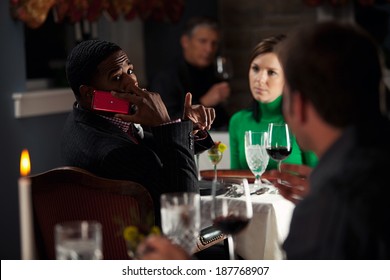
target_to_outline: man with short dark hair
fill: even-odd
[[[210,18],[204,17],[196,17],[189,20],[186,25],[180,40],[183,52],[181,56],[176,61],[155,76],[150,85],[152,90],[160,93],[167,107],[169,114],[174,117],[181,117],[183,113],[182,105],[184,101],[185,94],[190,91],[193,96],[193,103],[203,105],[207,107],[213,107],[216,112],[216,118],[213,124],[213,128],[219,130],[227,130],[227,126],[229,117],[222,103],[230,96],[230,85],[225,81],[221,81],[217,78],[214,64],[220,39],[220,32],[219,27],[216,21]]]
[[[289,234],[284,244],[284,248],[288,259],[390,259],[390,205],[388,201],[390,190],[387,176],[390,156],[388,146],[390,142],[390,125],[388,120],[382,116],[380,109],[380,96],[382,81],[382,65],[377,46],[368,34],[358,27],[329,22],[300,28],[288,37],[279,49],[278,54],[284,69],[286,84],[284,94],[284,116],[302,148],[314,151],[320,160],[317,166],[311,173],[309,178],[310,190],[307,196],[297,204],[293,215]],[[290,181],[291,174],[281,173],[278,177],[286,181]],[[300,187],[284,184],[276,184],[281,189]]]

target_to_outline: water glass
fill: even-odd
[[[184,248],[189,255],[191,255],[195,248],[200,229],[200,195],[195,193],[188,193],[185,192],[181,193],[168,193],[161,195],[161,218],[162,230],[165,236],[166,236],[174,243]]]
[[[72,221],[61,223],[55,225],[55,240],[56,258],[59,260],[99,260],[103,258],[102,249],[102,228],[101,224],[95,221]]]

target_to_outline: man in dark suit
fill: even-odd
[[[178,57],[168,66],[154,77],[150,85],[152,90],[160,93],[170,115],[177,118],[183,114],[183,103],[187,92],[193,93],[193,100],[194,104],[200,104],[209,107],[213,107],[216,112],[216,118],[213,124],[213,128],[219,130],[227,130],[229,116],[223,104],[230,95],[230,85],[225,81],[220,81],[216,75],[215,61],[220,39],[220,33],[218,25],[215,20],[205,17],[196,17],[190,19],[187,23],[180,41],[183,52],[182,56]]]
[[[132,64],[124,51],[118,46],[110,42],[95,40],[89,40],[81,43],[74,48],[68,58],[66,66],[67,78],[77,100],[64,128],[62,139],[62,156],[64,160],[64,164],[83,168],[99,176],[108,178],[130,180],[140,183],[148,189],[153,197],[156,209],[156,216],[159,217],[159,197],[161,193],[183,191],[198,192],[196,166],[194,162],[194,146],[202,146],[203,150],[209,148],[213,143],[206,130],[210,129],[215,116],[214,110],[200,106],[192,106],[190,93],[186,98],[183,119],[172,120],[167,112],[166,108],[159,95],[139,88]],[[130,115],[115,114],[92,110],[91,106],[95,90],[108,91],[120,98],[128,100],[133,106]],[[138,124],[150,127],[151,132],[143,131],[141,126],[134,124]],[[206,140],[194,141],[199,135]]]

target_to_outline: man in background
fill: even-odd
[[[193,104],[200,104],[206,107],[213,107],[216,113],[216,117],[213,124],[213,129],[220,130],[227,130],[229,117],[223,105],[224,101],[226,101],[230,94],[230,85],[225,81],[219,80],[216,74],[215,65],[216,54],[220,40],[220,31],[217,22],[212,19],[204,17],[191,18],[187,23],[181,38],[180,42],[182,49],[182,56],[178,57],[176,61],[161,72],[152,80],[150,87],[152,91],[159,92],[168,110],[169,114],[173,117],[182,117],[183,111],[184,98],[187,92],[191,92],[193,96]]]

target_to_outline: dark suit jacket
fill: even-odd
[[[297,205],[292,218],[289,235],[283,245],[289,259],[390,259],[390,204],[389,163],[390,153],[387,147],[390,142],[390,122],[381,120],[377,120],[358,127],[348,127],[337,141],[324,154],[310,176],[310,194]]]
[[[137,144],[132,141],[127,134],[107,120],[91,112],[74,107],[67,120],[63,131],[61,147],[63,160],[65,165],[76,166],[87,170],[99,176],[115,179],[121,179],[134,181],[143,185],[150,191],[155,203],[157,214],[159,214],[159,198],[161,193],[186,191],[193,192],[198,192],[196,166],[194,160],[194,143],[192,133],[192,123],[188,121],[160,126],[152,128],[150,132],[145,132],[145,137]]]

